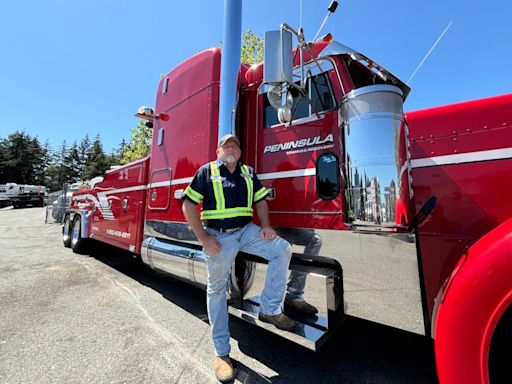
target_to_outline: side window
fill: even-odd
[[[325,153],[319,157],[316,162],[316,187],[318,196],[325,200],[332,200],[340,193],[340,182],[339,161],[336,155],[332,153]]]
[[[328,78],[326,73],[324,73],[319,75],[312,78],[310,83],[311,87],[310,96],[312,100],[316,110],[318,112],[330,110],[334,107],[334,101],[331,89]]]
[[[335,107],[335,103],[331,86],[327,73],[322,73],[315,76],[308,77],[306,85],[306,91],[313,104],[312,106],[306,98],[302,96],[296,88],[291,88],[290,92],[293,97],[293,104],[291,108],[292,116],[292,120],[295,120],[310,116],[314,114],[330,110]],[[277,112],[270,104],[266,94],[264,94],[264,127],[270,127],[279,123]]]
[[[263,95],[264,101],[263,111],[264,117],[264,127],[269,127],[280,123],[278,119],[277,113],[276,109],[272,106],[271,106],[266,93]]]
[[[291,120],[295,120],[306,117],[310,115],[309,108],[309,103],[307,99],[301,95],[296,88],[292,88],[290,91],[293,97],[293,103],[291,109],[293,118]],[[306,90],[309,95],[309,80],[306,86]]]

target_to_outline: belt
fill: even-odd
[[[243,228],[243,227],[225,228],[221,228],[213,226],[208,225],[207,228],[212,229],[221,233],[226,233],[230,234],[235,232]]]

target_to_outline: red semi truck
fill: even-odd
[[[422,110],[404,114],[401,107],[410,89],[404,83],[363,54],[327,38],[288,52],[283,31],[290,28],[285,25],[277,35],[278,54],[272,54],[272,34],[266,35],[266,64],[240,65],[237,72],[237,104],[234,121],[242,146],[242,162],[253,167],[270,192],[269,203],[271,224],[290,236],[290,241],[307,232],[321,248],[311,255],[295,242],[290,270],[306,275],[305,298],[320,310],[314,318],[295,316],[302,323],[296,332],[283,332],[258,321],[258,303],[266,268],[265,260],[241,253],[231,274],[229,313],[315,350],[330,336],[345,316],[353,316],[434,338],[438,377],[442,383],[498,383],[512,380],[506,359],[510,354],[512,322],[512,182],[512,94]],[[207,276],[202,249],[182,215],[182,194],[199,166],[216,158],[221,72],[221,49],[212,48],[192,56],[165,75],[158,84],[155,109],[143,108],[137,115],[152,124],[154,132],[150,156],[107,172],[102,180],[88,189],[75,192],[63,226],[63,244],[80,253],[91,238],[135,253],[148,265],[204,288]]]

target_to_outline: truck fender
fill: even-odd
[[[469,248],[445,283],[437,299],[433,322],[433,331],[437,370],[439,379],[441,384],[463,383],[467,384],[478,383],[489,383],[489,353],[493,334],[500,319],[511,305],[512,299],[512,217],[485,235]]]
[[[92,229],[92,212],[88,210],[82,210],[78,211],[70,211],[63,216],[69,215],[70,219],[71,224],[77,217],[81,222],[81,238],[85,239],[91,237]]]

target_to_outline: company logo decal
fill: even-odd
[[[73,196],[73,200],[79,202],[86,201],[88,200],[93,202],[93,206],[97,207],[99,209],[105,220],[114,220],[114,216],[111,210],[110,204],[107,197],[105,193],[97,192],[97,197],[91,194],[77,195],[79,196]]]
[[[328,149],[334,147],[334,145],[325,143],[334,143],[334,139],[333,134],[329,134],[324,138],[321,136],[306,138],[288,142],[271,145],[265,147],[263,153],[272,153],[284,151],[288,154],[292,154],[324,149]]]

